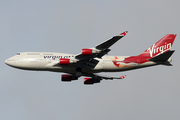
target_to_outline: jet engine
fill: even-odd
[[[65,58],[61,58],[60,61],[60,65],[67,65],[72,63],[76,63],[76,61],[69,59]]]
[[[82,55],[91,55],[96,53],[100,53],[100,50],[87,49],[82,49]]]
[[[88,77],[90,78],[84,78],[84,84],[89,85],[91,85],[95,83],[100,83],[100,80],[99,79],[95,79]]]
[[[72,75],[66,74],[64,74],[63,76],[62,74],[61,81],[69,82],[73,80],[77,80],[78,78]]]

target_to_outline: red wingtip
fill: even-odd
[[[123,76],[119,77],[122,79],[123,79],[127,76],[125,75]]]
[[[129,31],[126,31],[120,34],[121,36],[125,36],[128,32]]]

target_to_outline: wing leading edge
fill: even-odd
[[[127,76],[126,75],[119,77],[111,77],[102,75],[94,74],[89,74],[85,76],[88,76],[88,78],[84,78],[84,84],[89,84],[100,83],[100,81],[104,79],[108,80],[119,79],[123,79]]]
[[[100,44],[95,47],[96,49],[100,49],[101,50],[106,49],[110,47],[120,39],[125,36],[128,32],[129,31],[126,31],[124,32],[119,35],[115,36],[108,40]]]
[[[109,47],[110,47],[119,40],[127,34],[127,31],[124,32],[119,35],[115,36],[108,40],[98,45],[93,48],[87,49],[82,49],[84,50],[88,50],[88,53],[90,50],[92,54],[87,55],[83,54],[83,52],[75,56],[76,59],[83,60],[89,60],[96,57],[99,58],[100,58],[106,54],[110,51]]]

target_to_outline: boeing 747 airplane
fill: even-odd
[[[86,76],[84,79],[84,84],[91,84],[98,83],[104,79],[108,80],[117,79],[123,79],[127,76],[115,77],[103,76],[96,73],[103,72],[117,72],[131,70],[146,67],[158,65],[164,65],[171,66],[170,62],[171,62],[171,56],[174,52],[174,50],[170,50],[177,34],[167,34],[161,39],[146,50],[142,54],[135,56],[105,56],[110,50],[109,48],[115,43],[127,34],[127,30],[119,35],[115,36],[108,40],[92,48],[82,49],[82,52],[76,55],[70,54],[61,53],[45,52],[24,52],[18,53],[14,56],[6,60],[5,63],[10,66],[16,68],[26,70],[45,71],[60,72],[67,73],[62,76],[61,81],[69,81],[76,80],[82,76]]]

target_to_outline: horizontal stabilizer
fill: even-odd
[[[171,56],[174,52],[175,50],[171,51],[168,51],[159,55],[156,56],[148,60],[155,62],[159,62],[162,63],[167,61]]]

